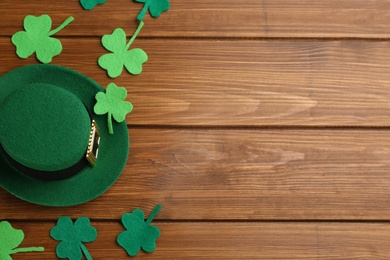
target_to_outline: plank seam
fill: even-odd
[[[177,36],[138,36],[136,40],[174,40],[191,41],[195,40],[200,41],[213,41],[211,40],[220,41],[292,41],[309,41],[307,40],[316,41],[359,41],[363,40],[368,41],[389,41],[390,37],[327,37],[241,37],[220,37],[198,36],[191,36],[187,37]],[[70,39],[74,38],[83,39],[91,39],[96,38],[100,39],[103,35],[59,35],[55,38],[62,39]],[[0,34],[0,38],[9,38],[13,35],[4,34]],[[132,35],[127,35],[128,38]]]
[[[276,219],[274,220],[270,219],[258,220],[226,219],[213,220],[191,219],[154,219],[152,223],[287,223],[328,223],[361,224],[390,224],[390,219],[386,220],[372,219],[374,220],[367,220],[355,219],[357,220],[349,219],[317,219],[295,220],[280,220]],[[7,221],[15,222],[20,223],[37,223],[54,222],[58,219],[17,219],[7,218]],[[110,222],[111,223],[121,223],[121,219],[98,219],[90,218],[90,222],[106,223]]]
[[[128,129],[148,129],[155,130],[159,129],[166,130],[191,130],[189,129],[198,130],[303,130],[310,131],[317,130],[315,131],[330,130],[346,131],[355,130],[359,131],[370,130],[390,130],[390,126],[335,126],[315,126],[293,125],[277,126],[269,125],[260,126],[242,125],[235,126],[225,125],[218,126],[200,125],[143,125],[139,124],[139,125],[128,124]]]

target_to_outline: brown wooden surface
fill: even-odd
[[[109,191],[94,201],[78,206],[63,208],[44,207],[23,202],[0,189],[0,220],[6,220],[25,231],[26,237],[23,246],[45,246],[45,253],[18,253],[13,259],[55,259],[56,242],[49,237],[49,231],[59,216],[89,217],[99,233],[98,240],[87,245],[94,259],[127,259],[126,253],[114,241],[123,228],[120,223],[121,215],[140,207],[147,215],[158,202],[164,206],[154,223],[161,229],[161,236],[157,241],[157,250],[150,254],[140,253],[135,259],[390,259],[390,81],[390,2],[383,0],[334,0],[328,1],[292,0],[195,1],[171,0],[171,9],[156,20],[145,16],[145,26],[132,46],[142,48],[150,55],[141,75],[133,76],[125,72],[115,80],[109,79],[97,64],[97,59],[106,52],[100,43],[101,36],[121,26],[130,37],[136,27],[135,18],[143,6],[129,0],[111,0],[91,11],[84,11],[77,0],[39,1],[3,0],[0,4],[0,75],[20,66],[37,63],[36,58],[18,59],[10,39],[12,34],[22,29],[23,18],[27,15],[50,14],[55,27],[72,14],[76,20],[58,34],[64,50],[52,63],[73,68],[89,76],[104,86],[111,82],[127,88],[134,110],[127,118],[131,145],[127,166],[120,178]]]
[[[256,126],[278,125],[283,126],[311,125],[320,126],[390,126],[390,94],[388,90],[390,69],[390,45],[387,41],[337,40],[259,40],[255,41],[241,40],[214,40],[148,39],[135,41],[134,47],[143,47],[150,57],[144,68],[145,73],[135,76],[126,73],[114,80],[116,84],[127,87],[129,94],[128,99],[133,102],[135,109],[127,121],[130,125],[147,125]],[[62,39],[64,50],[62,54],[55,58],[55,63],[73,68],[93,78],[104,86],[112,81],[97,64],[97,60],[105,51],[98,38],[84,38],[80,39],[66,38]],[[9,37],[1,37],[0,42],[0,51],[5,64],[0,65],[0,74],[6,73],[9,69],[36,62],[33,58],[24,60],[15,58],[15,48],[10,42]],[[223,65],[222,71],[217,69]]]
[[[388,255],[390,243],[390,224],[327,223],[316,222],[310,223],[269,223],[247,222],[243,223],[215,222],[208,223],[198,222],[173,223],[169,222],[155,222],[161,230],[161,236],[159,240],[158,249],[152,253],[148,254],[141,252],[134,259],[255,259],[259,258],[270,259],[332,259],[336,258],[349,259],[388,259]],[[97,228],[99,235],[95,242],[85,244],[94,259],[130,259],[120,247],[114,246],[117,235],[124,230],[119,222],[95,222],[90,222]],[[56,222],[24,223],[15,222],[14,226],[27,232],[23,245],[28,246],[40,245],[50,249],[56,247],[57,241],[47,239],[48,231]],[[49,259],[56,259],[53,249],[42,253],[25,253],[16,254],[14,259],[28,259],[32,260]]]
[[[390,3],[385,0],[332,0],[324,1],[302,0],[245,0],[241,1],[223,0],[214,1],[204,0],[172,0],[171,5],[171,10],[160,19],[153,20],[147,16],[145,20],[148,24],[142,32],[142,36],[171,37],[301,37],[308,38],[315,37],[324,38],[331,37],[382,38],[390,36],[390,29],[388,25]],[[130,31],[135,30],[135,18],[142,8],[140,4],[135,4],[130,0],[122,0],[108,1],[105,5],[90,12],[82,12],[78,4],[78,0],[34,1],[25,2],[20,0],[3,0],[0,4],[0,8],[5,14],[0,17],[0,23],[2,27],[1,35],[10,35],[20,28],[25,15],[31,14],[38,15],[46,12],[56,18],[52,24],[59,24],[71,14],[78,22],[60,33],[61,35],[98,36],[109,33],[116,27],[127,27]],[[24,7],[18,6],[21,1]]]

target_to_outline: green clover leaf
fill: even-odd
[[[127,94],[127,90],[122,87],[118,87],[115,83],[110,83],[106,89],[106,93],[98,92],[95,97],[97,101],[94,107],[94,112],[98,115],[108,114],[108,125],[109,133],[113,135],[112,117],[119,123],[124,121],[127,114],[131,112],[134,106],[129,102],[125,101]]]
[[[50,37],[55,34],[61,30],[67,25],[75,19],[72,17],[70,17],[62,24],[54,30],[50,31],[52,24],[52,20],[48,15],[44,15],[37,17],[31,15],[27,15],[24,20],[24,27],[25,31],[20,31],[16,33],[12,36],[12,42],[16,47],[16,52],[19,57],[24,59],[36,52],[36,56],[39,61],[43,63],[50,63],[53,57],[61,53],[62,49],[62,43],[57,39]]]
[[[115,29],[111,35],[104,35],[101,42],[104,47],[112,53],[104,54],[98,59],[98,63],[100,67],[106,70],[108,74],[111,78],[115,78],[119,76],[122,72],[124,66],[130,74],[139,75],[142,71],[142,65],[148,60],[148,56],[142,49],[138,48],[128,50],[142,28],[145,23],[141,22],[140,23],[136,31],[127,44],[126,35],[123,29],[119,28]]]
[[[80,3],[85,10],[89,10],[93,9],[98,3],[100,5],[105,3],[108,0],[80,0]]]
[[[160,16],[162,12],[169,10],[170,6],[169,0],[134,0],[137,2],[144,3],[144,6],[137,18],[140,21],[142,21],[145,15],[147,10],[149,9],[149,11],[152,17],[156,18]]]
[[[158,214],[162,207],[159,203],[153,210],[148,218],[145,223],[144,219],[144,215],[143,211],[139,209],[135,209],[132,213],[127,213],[122,216],[122,222],[126,230],[119,234],[117,241],[119,245],[123,247],[130,256],[135,256],[139,252],[141,248],[146,252],[153,252],[156,248],[156,239],[160,236],[160,232],[158,228],[150,224],[156,215]]]
[[[86,217],[81,217],[76,220],[74,224],[70,218],[66,216],[63,216],[58,219],[56,226],[51,229],[50,234],[51,237],[56,240],[61,241],[56,248],[56,253],[59,258],[67,258],[70,260],[82,260],[82,254],[84,254],[87,260],[93,260],[87,249],[83,243],[90,242],[94,241],[97,237],[97,232],[95,228],[90,225],[90,220]]]
[[[0,259],[8,260],[12,259],[10,255],[13,254],[23,252],[40,252],[44,251],[44,247],[16,248],[21,244],[24,239],[24,232],[21,230],[14,229],[9,222],[3,220],[0,224]]]

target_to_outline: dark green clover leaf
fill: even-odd
[[[145,223],[144,219],[144,215],[143,211],[139,209],[135,209],[132,213],[127,213],[122,216],[122,222],[127,231],[121,232],[117,238],[118,244],[123,247],[130,256],[135,256],[139,252],[141,248],[146,252],[153,252],[156,248],[156,239],[160,236],[160,232],[158,228],[150,224],[154,218],[158,213],[162,207],[159,203],[153,210],[148,218]]]
[[[105,3],[108,0],[80,0],[80,3],[85,10],[89,10],[93,9],[98,3],[100,5]]]
[[[104,35],[102,38],[102,45],[108,50],[113,53],[103,54],[98,60],[99,66],[106,70],[108,74],[111,78],[115,78],[119,76],[122,72],[123,66],[127,69],[129,73],[136,75],[142,73],[142,65],[148,60],[148,56],[142,49],[138,48],[128,50],[142,28],[145,23],[141,22],[140,23],[136,31],[127,44],[126,35],[123,29],[119,28],[115,29],[111,35]]]
[[[44,15],[37,17],[31,15],[27,15],[24,20],[24,27],[25,31],[20,31],[16,33],[12,37],[12,42],[16,47],[16,51],[17,55],[21,58],[26,58],[36,52],[36,56],[39,61],[43,63],[50,63],[53,57],[61,53],[62,49],[62,43],[57,39],[50,37],[55,34],[61,30],[67,25],[75,19],[72,17],[70,17],[62,24],[54,30],[50,31],[52,24],[52,20],[48,15]]]
[[[169,0],[134,0],[137,2],[144,3],[144,6],[137,18],[140,21],[142,21],[145,15],[148,8],[151,15],[151,16],[156,18],[160,16],[162,12],[169,10],[170,6]]]
[[[50,232],[51,237],[56,240],[61,241],[56,248],[56,253],[59,258],[67,258],[70,260],[81,260],[84,253],[86,260],[93,260],[87,249],[83,243],[90,242],[94,241],[97,237],[97,232],[95,228],[90,225],[90,220],[86,217],[81,217],[76,220],[74,224],[70,218],[65,216],[61,216],[57,221],[57,225],[52,228]]]
[[[12,260],[10,255],[13,254],[23,252],[40,252],[44,251],[44,247],[16,248],[21,244],[24,239],[24,232],[21,230],[14,229],[9,222],[3,220],[0,224],[0,260]]]
[[[115,83],[110,83],[106,89],[106,93],[100,92],[95,95],[97,102],[94,107],[94,111],[97,115],[101,115],[108,114],[108,125],[109,133],[113,135],[112,117],[119,123],[124,121],[127,114],[131,112],[134,106],[129,102],[125,101],[127,94],[127,90],[122,87],[118,87]]]

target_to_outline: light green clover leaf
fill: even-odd
[[[124,66],[130,74],[139,75],[142,71],[142,65],[148,60],[148,56],[142,49],[138,48],[128,50],[142,28],[145,23],[141,22],[140,23],[136,31],[127,44],[126,34],[123,29],[119,28],[115,29],[111,35],[104,35],[102,38],[102,45],[108,50],[113,53],[104,54],[98,59],[98,63],[100,67],[106,70],[108,74],[111,78],[115,78],[119,76],[122,72]]]
[[[94,107],[94,112],[99,115],[108,114],[108,125],[109,133],[113,135],[112,117],[119,123],[124,121],[127,114],[131,112],[134,106],[129,102],[125,101],[127,94],[127,90],[122,87],[118,87],[115,83],[110,83],[106,89],[106,93],[98,92],[95,97],[97,101]]]
[[[10,255],[13,254],[23,252],[40,252],[44,251],[44,247],[16,248],[21,244],[24,239],[24,232],[21,230],[14,229],[9,222],[3,220],[0,224],[0,259],[5,260],[12,260]]]
[[[70,260],[81,260],[84,253],[86,260],[92,260],[92,257],[83,243],[90,242],[94,241],[97,237],[97,232],[95,228],[90,225],[90,220],[86,217],[81,217],[76,220],[74,224],[70,218],[66,216],[61,216],[58,220],[56,225],[51,229],[50,234],[51,237],[56,240],[61,241],[56,248],[56,253],[59,258],[67,258]]]
[[[25,31],[20,31],[16,33],[12,36],[12,42],[16,47],[16,52],[19,57],[24,59],[36,52],[36,56],[39,61],[43,63],[50,63],[53,57],[61,53],[62,49],[62,43],[57,39],[50,37],[55,34],[61,30],[67,25],[75,19],[72,17],[70,17],[62,24],[54,30],[50,31],[52,24],[51,18],[47,15],[42,15],[38,17],[27,15],[24,20],[24,27]]]
[[[150,224],[156,215],[158,214],[162,207],[159,203],[153,210],[150,215],[146,221],[144,221],[144,215],[143,211],[139,209],[135,209],[132,213],[127,213],[122,216],[122,222],[127,231],[121,232],[117,238],[118,244],[123,247],[130,256],[135,256],[139,252],[141,248],[146,252],[153,252],[156,248],[156,239],[160,236],[160,232],[158,228]]]
[[[169,10],[170,6],[169,0],[134,0],[137,2],[144,3],[144,6],[137,18],[140,21],[142,21],[145,15],[148,8],[151,15],[151,16],[156,18],[160,16],[162,12]]]

